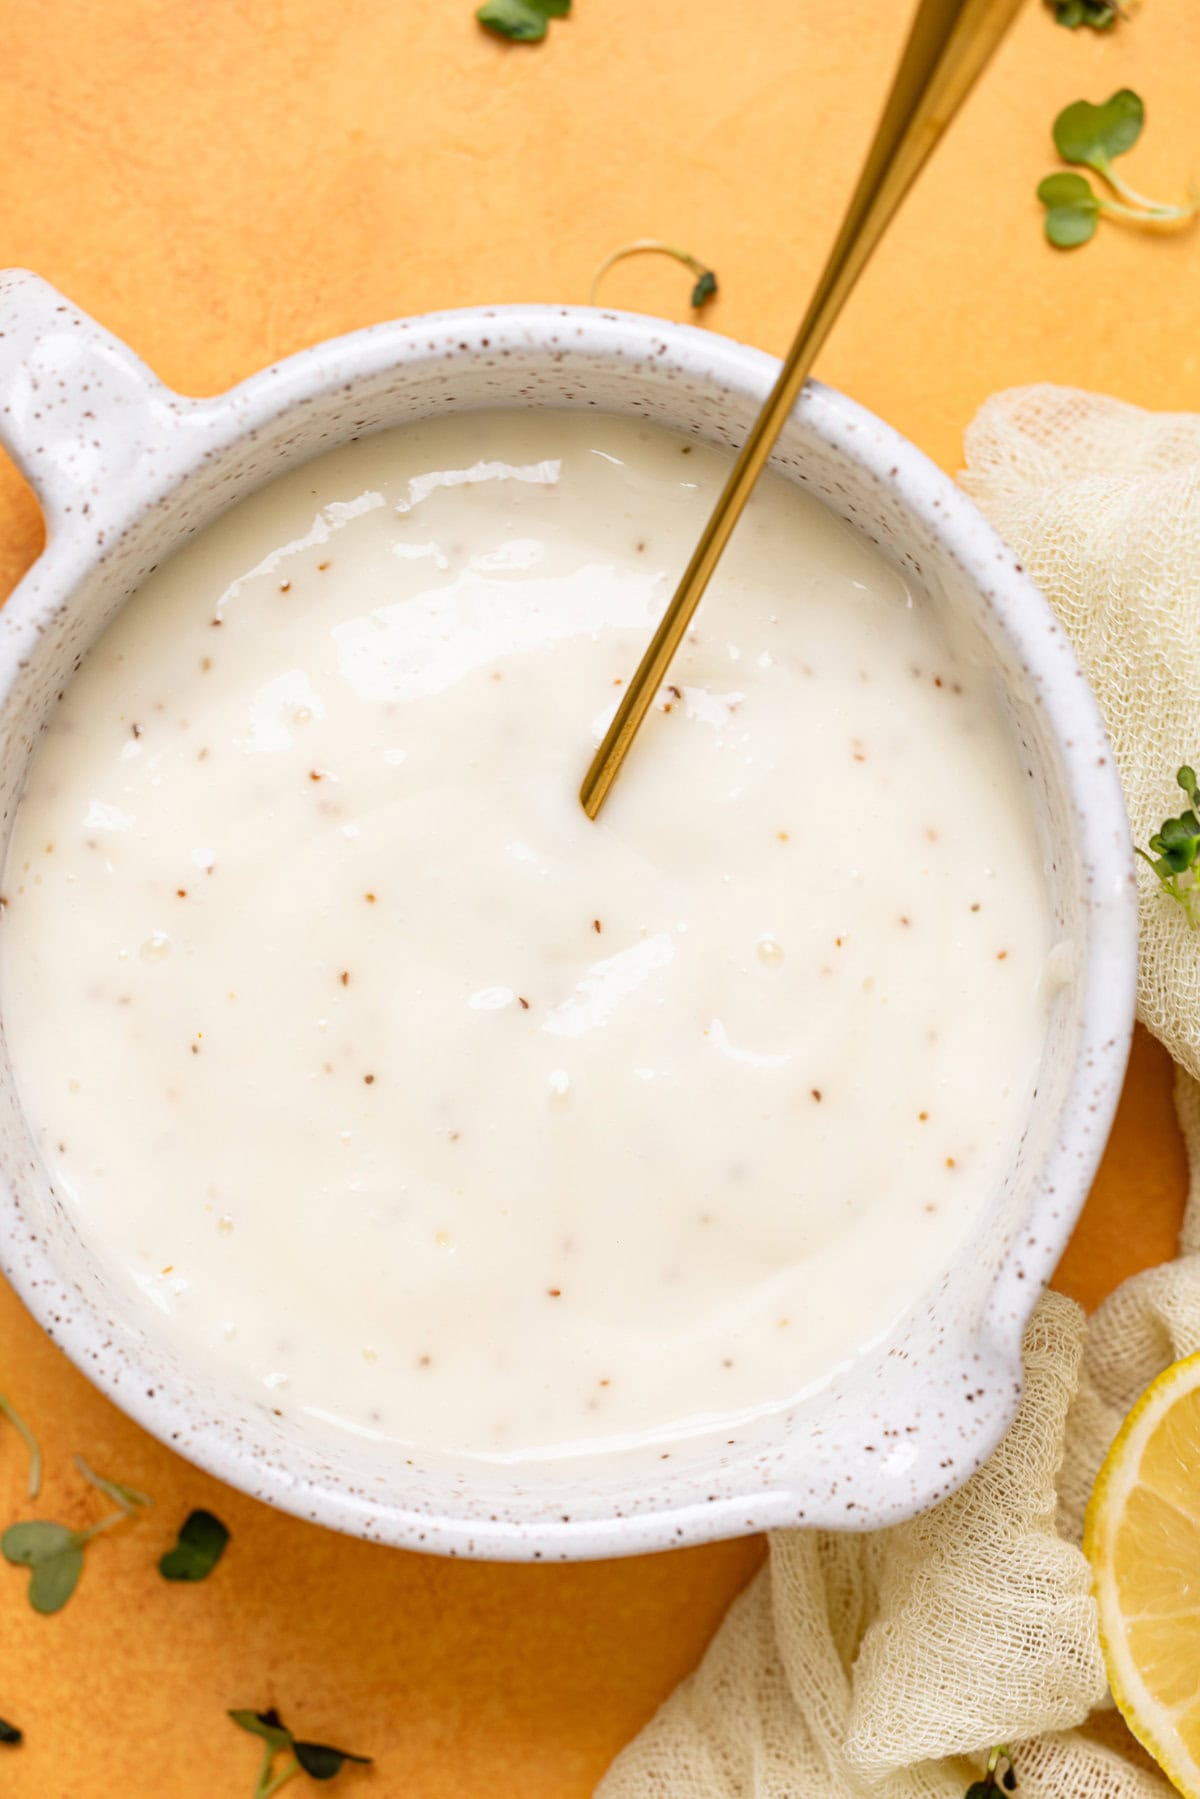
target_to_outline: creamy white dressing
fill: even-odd
[[[152,577],[94,649],[54,716],[20,808],[4,881],[1,999],[20,1091],[47,1165],[98,1256],[141,1295],[146,1319],[195,1362],[331,1436],[350,1429],[402,1445],[528,1460],[672,1435],[781,1404],[863,1353],[937,1277],[998,1185],[1026,1111],[1044,1034],[1048,917],[1023,777],[982,669],[942,634],[931,608],[853,531],[781,479],[764,480],[600,822],[588,823],[575,797],[582,772],[712,503],[727,457],[629,420],[554,412],[462,415],[360,441],[304,466],[237,507]]]

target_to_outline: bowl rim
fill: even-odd
[[[1060,1137],[1043,1165],[1060,1169],[1056,1209],[1046,1216],[1042,1181],[1031,1183],[1028,1243],[1010,1245],[993,1281],[980,1338],[1013,1376],[1006,1401],[997,1396],[991,1418],[976,1418],[975,1457],[946,1488],[960,1483],[991,1453],[1011,1423],[1019,1397],[1023,1330],[1087,1196],[1117,1106],[1132,1027],[1136,964],[1136,887],[1124,802],[1111,751],[1104,760],[1090,753],[1106,737],[1094,698],[1063,638],[1041,593],[965,492],[911,443],[856,401],[811,381],[797,404],[809,432],[881,482],[962,565],[972,584],[991,596],[1040,696],[1058,747],[1079,831],[1081,864],[1090,869],[1100,901],[1090,908],[1086,962],[1080,986],[1081,1043],[1059,1109]],[[387,321],[302,349],[209,399],[186,398],[163,387],[119,341],[61,302],[145,392],[139,416],[154,412],[154,432],[169,449],[117,505],[101,545],[78,531],[56,463],[38,461],[29,436],[0,423],[0,433],[33,483],[47,513],[48,545],[3,608],[8,634],[0,651],[0,705],[8,698],[3,670],[41,628],[40,620],[112,551],[114,544],[209,460],[301,406],[375,376],[439,360],[448,335],[462,354],[477,356],[500,330],[527,350],[626,360],[671,354],[673,366],[707,384],[761,400],[780,366],[766,353],[699,328],[602,308],[549,305],[477,306]],[[686,1496],[634,1514],[535,1522],[430,1515],[397,1502],[389,1511],[342,1486],[304,1482],[237,1439],[191,1425],[184,1395],[144,1397],[145,1382],[121,1378],[133,1367],[89,1301],[56,1308],[65,1286],[52,1256],[6,1184],[0,1181],[0,1265],[25,1305],[82,1372],[142,1427],[216,1477],[295,1515],[371,1539],[423,1550],[511,1560],[583,1559],[669,1548],[798,1522],[798,1482],[781,1466],[777,1485],[724,1496],[714,1504]],[[865,1504],[851,1528],[876,1528],[913,1514],[913,1505],[902,1493],[896,1503]],[[45,308],[45,284],[25,276],[11,304]],[[1110,1052],[1103,1067],[1087,1060],[1087,1045]],[[228,495],[231,505],[259,483],[249,480]],[[128,431],[133,413],[105,425]]]

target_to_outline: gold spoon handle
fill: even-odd
[[[777,379],[742,448],[675,593],[644,654],[582,783],[579,799],[590,819],[597,815],[660,685],[755,483],[795,403],[815,357],[904,195],[1005,33],[1023,0],[921,0],[890,95],[839,235]]]

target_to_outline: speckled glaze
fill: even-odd
[[[792,1524],[867,1529],[911,1516],[956,1488],[987,1458],[1012,1418],[1020,1394],[1022,1330],[1074,1224],[1108,1133],[1124,1072],[1133,1008],[1136,914],[1128,825],[1102,721],[1069,646],[1042,598],[970,502],[915,449],[851,400],[810,384],[783,435],[772,466],[810,491],[972,625],[994,662],[997,686],[1042,826],[1049,900],[1074,969],[1055,1000],[1035,1101],[1005,1186],[963,1253],[877,1350],[817,1395],[727,1437],[720,1431],[622,1462],[619,1476],[594,1461],[524,1488],[519,1469],[417,1458],[389,1467],[375,1446],[348,1437],[336,1462],[268,1404],[244,1407],[141,1335],[104,1280],[42,1168],[15,1097],[0,1019],[0,1266],[39,1322],[93,1381],[148,1430],[221,1478],[295,1514],[374,1540],[453,1555],[551,1561],[633,1553]],[[709,333],[648,318],[573,307],[475,309],[383,324],[296,355],[213,400],[191,400],[165,389],[131,352],[31,274],[0,272],[0,436],[35,488],[47,518],[47,549],[0,613],[0,799],[5,843],[35,745],[63,687],[116,611],[158,563],[234,501],[296,462],[353,437],[442,411],[518,405],[590,408],[642,417],[711,442],[737,446],[777,371],[773,359]]]

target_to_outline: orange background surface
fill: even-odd
[[[717,268],[722,291],[705,324],[778,352],[836,228],[910,12],[899,0],[582,0],[542,47],[512,49],[480,33],[464,0],[58,0],[4,13],[0,263],[32,266],[121,335],[172,385],[207,394],[320,337],[399,314],[484,301],[586,299],[593,267],[612,247],[647,234],[685,245]],[[0,1294],[0,1384],[36,1426],[49,1457],[40,1515],[84,1523],[96,1511],[69,1464],[74,1451],[156,1497],[149,1519],[97,1542],[69,1609],[49,1620],[28,1611],[20,1572],[0,1566],[0,1711],[26,1728],[25,1746],[0,1752],[0,1791],[17,1799],[112,1799],[113,1794],[249,1799],[256,1746],[224,1720],[225,1707],[277,1705],[303,1732],[375,1755],[373,1773],[341,1775],[338,1788],[418,1799],[574,1799],[589,1792],[609,1760],[691,1665],[762,1553],[754,1540],[595,1566],[522,1568],[450,1563],[363,1545],[274,1514],[192,1470],[98,1397],[3,1290]],[[1106,37],[1062,31],[1032,2],[917,187],[826,349],[818,371],[894,423],[950,470],[958,466],[963,426],[991,390],[1041,378],[1097,387],[1152,406],[1200,409],[1200,236],[1151,241],[1106,225],[1087,248],[1065,256],[1044,245],[1033,187],[1055,164],[1048,126],[1063,103],[1131,84],[1146,96],[1149,125],[1128,166],[1136,186],[1171,197],[1200,166],[1200,11],[1191,0],[1147,0],[1133,21]],[[1185,1179],[1165,1056],[1141,1036],[1113,1144],[1058,1284],[1092,1304],[1124,1274],[1172,1253]],[[192,1505],[214,1508],[234,1532],[224,1565],[203,1587],[168,1587],[153,1562]],[[41,538],[33,499],[0,458],[0,593],[30,564]],[[689,279],[672,265],[641,259],[611,273],[605,301],[684,317]],[[0,1522],[29,1513],[20,1445],[0,1429]]]

